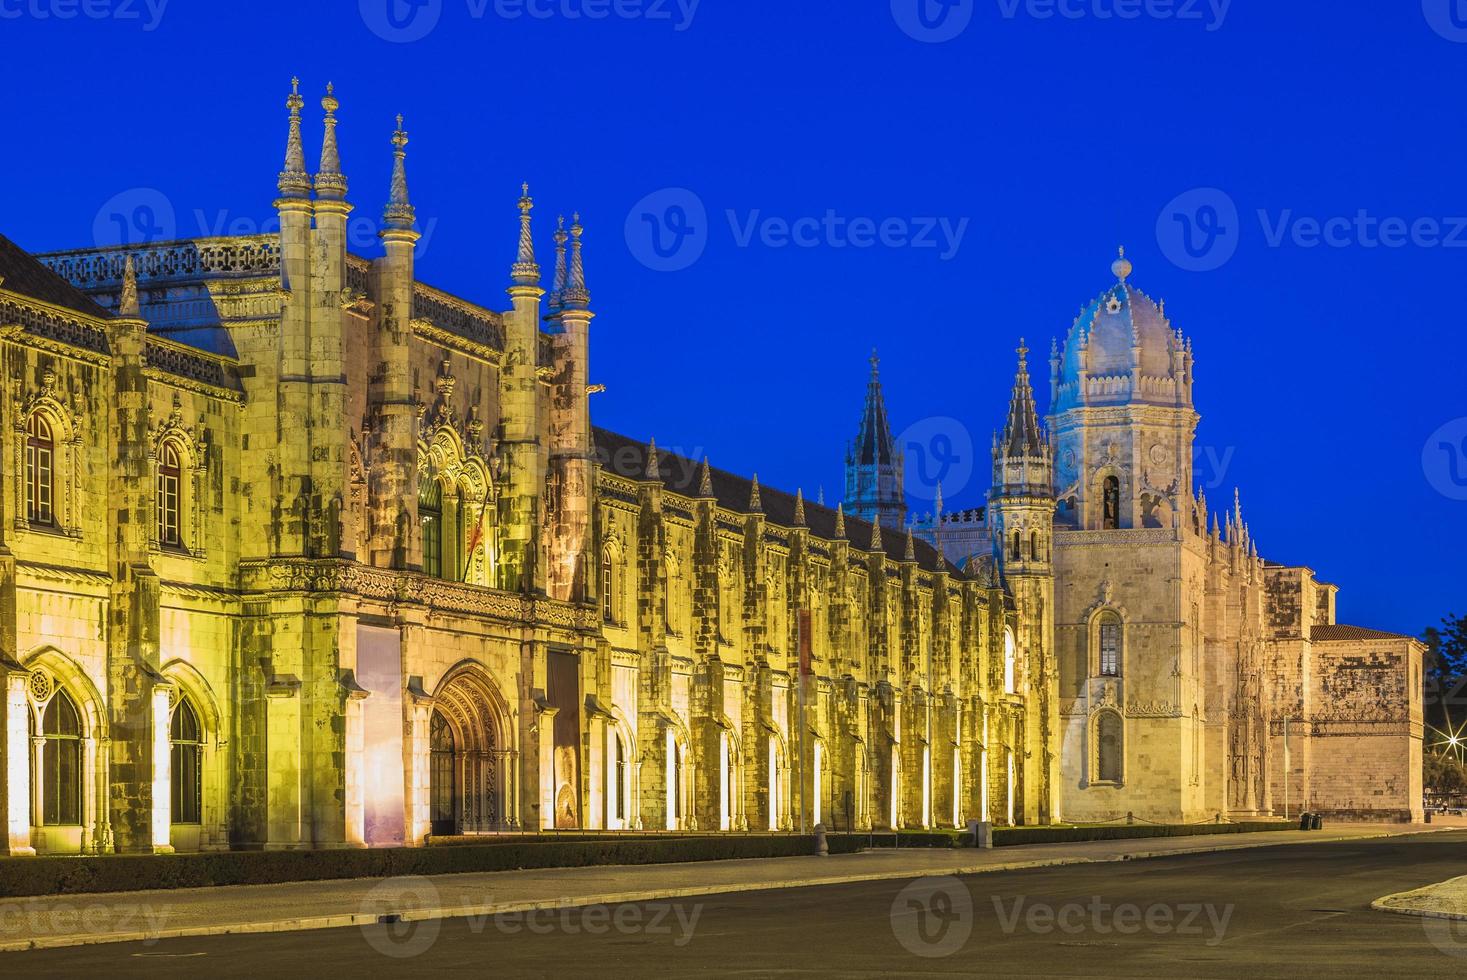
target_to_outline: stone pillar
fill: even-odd
[[[295,677],[276,677],[268,685],[265,704],[266,720],[267,799],[265,849],[294,849],[303,846],[302,795],[303,781],[301,743],[301,683]]]
[[[30,855],[35,853],[30,837],[31,816],[30,755],[28,719],[27,674],[18,663],[0,658],[0,774],[5,779],[0,788],[0,800],[3,804],[4,834],[0,839],[0,855]]]

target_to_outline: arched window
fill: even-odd
[[[1019,530],[1013,531],[1013,545],[1012,560],[1018,561],[1023,559],[1021,549],[1021,536]]]
[[[41,823],[45,825],[76,825],[81,823],[82,773],[80,716],[73,702],[65,692],[57,690],[47,706],[42,719],[42,746],[40,757],[41,772],[39,776],[42,788]]]
[[[1111,711],[1105,711],[1098,717],[1095,728],[1097,744],[1097,760],[1096,779],[1100,782],[1120,783],[1122,778],[1123,742],[1122,720],[1119,715]]]
[[[202,731],[197,714],[187,698],[181,698],[177,703],[170,725],[171,791],[171,822],[177,824],[201,824],[202,775],[201,759],[202,749]]]
[[[1098,673],[1102,676],[1120,676],[1122,646],[1122,625],[1119,616],[1113,613],[1103,613],[1099,621],[1098,628],[1099,655],[1098,660]]]
[[[1118,478],[1114,476],[1107,476],[1103,482],[1103,500],[1102,529],[1120,529],[1120,486]]]
[[[1032,531],[1030,538],[1030,556],[1033,560],[1037,561],[1041,560],[1041,556],[1039,542],[1039,536],[1037,531]]]
[[[181,467],[177,445],[170,440],[162,444],[157,463],[156,483],[157,538],[159,546],[176,548],[181,546],[180,525],[180,507]]]
[[[443,491],[438,479],[426,479],[421,486],[419,504],[419,520],[422,532],[422,566],[425,574],[437,578],[443,578]]]
[[[601,569],[601,595],[603,618],[606,623],[618,623],[617,612],[616,577],[611,548],[603,550]]]
[[[441,712],[434,710],[430,720],[430,811],[431,833],[435,835],[451,835],[457,832],[455,804],[457,776],[457,763],[455,738],[450,724]]]
[[[32,525],[53,526],[55,522],[54,507],[54,472],[55,446],[51,425],[38,413],[33,413],[27,421],[26,455],[25,464],[27,520]]]
[[[1004,634],[1004,689],[1006,693],[1012,694],[1016,692],[1016,641],[1012,628],[1006,628]]]

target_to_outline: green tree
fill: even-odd
[[[1424,760],[1423,782],[1427,795],[1438,797],[1457,797],[1467,794],[1467,767],[1450,752],[1433,752],[1425,753]]]
[[[1442,621],[1441,627],[1426,627],[1421,638],[1427,647],[1425,667],[1423,675],[1427,723],[1440,731],[1452,731],[1467,722],[1467,617],[1449,613]]]

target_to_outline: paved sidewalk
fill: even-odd
[[[991,850],[957,849],[879,850],[853,855],[742,860],[647,866],[622,866],[482,873],[404,878],[343,880],[0,900],[0,952],[17,950],[193,936],[290,931],[372,925],[389,916],[402,921],[501,914],[591,905],[609,905],[735,892],[1012,870],[1061,865],[1120,861],[1261,847],[1345,841],[1453,829],[1426,825],[1338,825],[1319,832],[1284,831],[1247,834],[1024,846]]]

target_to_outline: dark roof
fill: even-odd
[[[1004,441],[1007,454],[1012,457],[1043,455],[1043,441],[1026,359],[1027,349],[1021,347],[1019,351],[1019,362],[1004,434]]]
[[[3,288],[50,305],[61,307],[97,319],[111,319],[111,314],[80,290],[51,270],[5,236],[0,235],[0,275],[3,279]]]
[[[594,435],[598,460],[605,470],[628,479],[646,480],[648,444],[596,427]],[[698,497],[702,463],[657,447],[659,478],[666,489],[687,497]],[[741,514],[750,514],[752,480],[709,466],[712,492],[721,508]],[[794,525],[795,495],[761,485],[761,512],[771,524],[788,528]],[[835,540],[836,509],[814,503],[807,499],[804,503],[806,525],[816,538]],[[914,538],[914,554],[919,566],[930,571],[944,571],[958,578],[966,578],[966,574],[940,556],[933,546],[920,538]],[[868,550],[871,541],[872,525],[847,514],[845,520],[846,538],[856,550]],[[882,548],[892,560],[902,561],[906,551],[906,529],[882,528]]]
[[[1316,625],[1312,627],[1310,637],[1312,641],[1319,642],[1361,640],[1382,639],[1397,640],[1414,638],[1401,634],[1347,625]]]
[[[895,455],[894,444],[879,378],[877,358],[873,355],[871,362],[872,368],[857,437],[853,446],[853,464],[864,466],[891,465]]]

